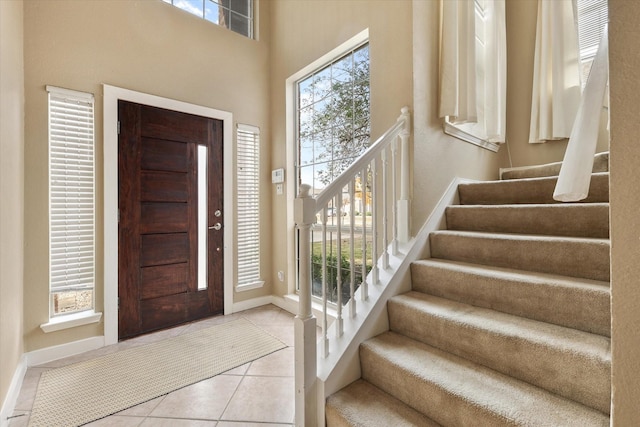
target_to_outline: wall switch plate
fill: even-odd
[[[279,183],[281,184],[276,184],[276,194],[278,195],[282,195],[283,193],[283,184]]]

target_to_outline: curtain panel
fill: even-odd
[[[476,0],[440,0],[441,17],[440,24],[440,83],[439,114],[440,118],[448,118],[449,122],[457,125],[474,123],[474,136],[491,142],[504,143],[506,133],[506,41],[505,0],[486,0],[476,10]],[[481,25],[482,29],[475,26]]]
[[[538,9],[531,115],[529,142],[534,143],[569,138],[581,98],[580,64],[575,0],[538,0]]]

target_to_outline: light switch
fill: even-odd
[[[276,194],[278,195],[282,195],[283,193],[283,184],[276,184]]]

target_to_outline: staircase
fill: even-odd
[[[551,199],[557,177],[547,175],[557,173],[555,166],[539,167],[503,174],[500,181],[464,184],[458,187],[460,205],[448,206],[446,213],[447,230],[433,232],[430,237],[431,257],[412,264],[412,291],[392,298],[388,304],[390,330],[360,344],[362,378],[329,397],[326,404],[327,426],[608,426],[610,403],[610,329],[608,173],[596,157],[589,198],[580,203],[558,204]]]

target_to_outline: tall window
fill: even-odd
[[[261,285],[260,274],[260,218],[259,195],[259,170],[260,140],[259,129],[252,126],[238,124],[237,133],[237,225],[238,229],[237,242],[237,284],[239,288],[251,288]]]
[[[94,237],[95,233],[94,166],[94,95],[47,86],[49,101],[49,243],[50,311],[51,317],[94,309],[95,259],[95,248]]]
[[[603,29],[608,20],[608,7],[607,0],[577,0],[578,32],[578,38],[580,53],[582,81],[583,88],[586,82],[592,63],[595,57],[602,34]]]
[[[369,46],[365,43],[351,50],[297,82],[297,151],[296,170],[297,184],[308,184],[312,186],[312,194],[317,194],[343,172],[370,144],[370,117]],[[358,187],[353,201],[346,188],[340,201],[341,206],[329,206],[328,237],[330,243],[327,251],[328,299],[333,302],[337,301],[337,274],[343,283],[348,283],[350,274],[349,249],[347,244],[342,245],[339,254],[336,242],[338,220],[344,225],[343,232],[348,232],[347,215],[353,213],[358,216],[357,224],[362,224],[370,208],[367,204],[368,197],[362,197],[363,189]],[[314,232],[312,236],[312,294],[319,297],[322,293],[321,250],[320,235]],[[362,283],[362,266],[355,265],[355,283]],[[349,286],[342,287],[344,303],[349,299]],[[367,260],[368,270],[372,261]]]
[[[254,38],[254,7],[253,0],[162,0],[213,23],[229,29],[250,38]]]

